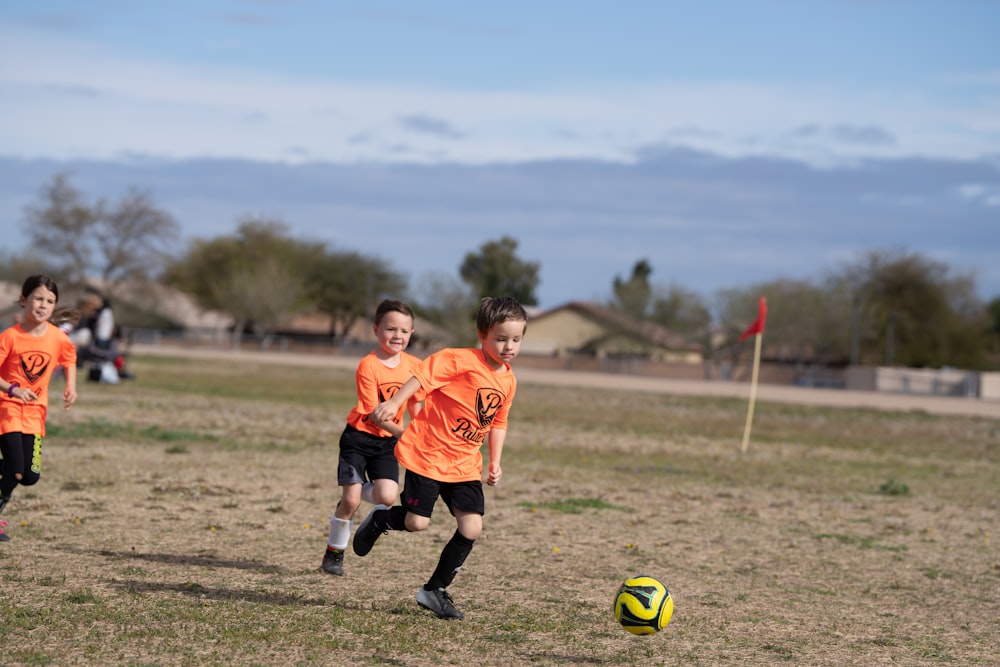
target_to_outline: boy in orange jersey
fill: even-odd
[[[373,351],[361,359],[356,370],[357,401],[347,418],[347,423],[340,439],[340,450],[337,476],[343,493],[331,519],[327,547],[322,562],[322,570],[328,574],[343,575],[343,559],[350,535],[353,516],[363,500],[373,503],[390,504],[395,501],[398,490],[399,468],[394,452],[396,441],[403,429],[403,408],[408,407],[411,419],[419,410],[421,395],[411,396],[408,404],[401,403],[398,410],[377,424],[370,420],[369,413],[382,402],[391,397],[412,375],[411,369],[421,360],[406,352],[414,327],[414,312],[405,302],[386,299],[378,305],[373,322],[373,329],[378,345]]]
[[[514,298],[482,298],[476,320],[480,349],[444,349],[429,356],[413,370],[413,376],[396,394],[373,410],[371,417],[377,424],[393,418],[407,399],[422,390],[426,393],[424,407],[404,431],[396,445],[396,457],[406,470],[401,505],[391,507],[377,506],[359,526],[352,544],[357,556],[367,555],[380,535],[390,530],[422,531],[428,527],[436,499],[441,498],[457,521],[457,530],[445,546],[433,575],[415,596],[418,604],[445,619],[463,619],[447,590],[482,532],[485,503],[482,482],[483,465],[481,446],[488,437],[489,461],[486,484],[497,485],[502,477],[501,460],[509,412],[516,390],[516,380],[509,363],[519,352],[527,324],[526,311]]]

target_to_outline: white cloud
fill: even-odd
[[[106,159],[127,154],[146,154],[169,158],[236,157],[259,160],[356,162],[405,160],[428,163],[443,161],[472,164],[557,158],[588,158],[628,162],[644,147],[666,143],[729,155],[776,155],[825,164],[861,157],[926,156],[964,158],[1000,152],[1000,102],[986,97],[976,104],[939,99],[923,91],[853,89],[828,85],[799,86],[744,82],[675,83],[670,81],[527,91],[480,91],[359,84],[288,77],[273,72],[187,66],[147,61],[127,61],[87,43],[25,36],[0,29],[0,98],[0,145],[7,156]],[[806,136],[801,128],[820,128]]]
[[[978,202],[986,206],[993,207],[1000,207],[1000,185],[996,184],[977,184],[966,184],[959,188],[959,193],[962,198],[973,202]]]

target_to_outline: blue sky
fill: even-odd
[[[869,248],[901,248],[920,252],[975,275],[983,297],[1000,296],[1000,7],[996,0],[789,0],[450,2],[349,2],[234,0],[164,3],[39,1],[0,4],[0,224],[14,230],[45,178],[71,167],[75,184],[94,198],[116,196],[129,186],[144,188],[181,222],[188,237],[227,233],[241,214],[278,216],[302,235],[384,257],[416,281],[431,271],[455,272],[464,253],[504,234],[520,239],[523,257],[543,264],[540,298],[547,307],[575,298],[598,298],[641,257],[651,260],[654,282],[681,284],[702,292],[780,277],[811,278]]]

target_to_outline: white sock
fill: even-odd
[[[335,549],[343,550],[347,547],[352,528],[352,521],[338,518],[334,515],[330,521],[330,531],[328,539],[328,546]]]
[[[373,495],[373,482],[364,482],[362,486],[361,493],[361,499],[366,502],[370,504],[376,504]]]

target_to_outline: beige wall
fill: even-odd
[[[979,395],[981,399],[1000,400],[1000,372],[980,373],[980,391]]]
[[[604,333],[604,329],[597,324],[569,310],[563,310],[551,314],[540,320],[535,320],[529,323],[528,333],[525,337],[522,348],[531,341],[531,345],[552,350],[557,354],[563,354],[568,350],[576,349]]]

